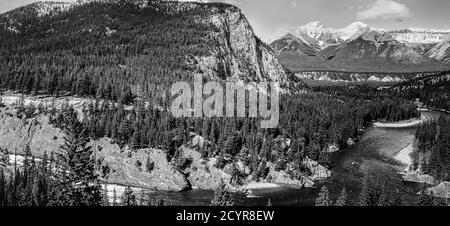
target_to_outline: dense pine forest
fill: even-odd
[[[421,116],[417,110],[417,106],[411,102],[414,100],[406,99],[399,95],[388,90],[380,90],[379,88],[368,85],[355,85],[353,86],[332,86],[314,87],[313,90],[331,95],[337,98],[351,98],[359,100],[364,100],[375,105],[381,102],[382,104],[373,108],[372,119],[383,120],[389,122],[394,122]]]
[[[424,78],[416,79],[402,83],[397,85],[392,88],[392,94],[406,99],[415,100],[417,97],[425,106],[433,108],[442,109],[448,111],[450,110],[450,74],[446,72]]]
[[[36,19],[35,15],[19,10],[13,11],[9,17],[0,17],[0,23],[6,26],[0,26],[0,87],[28,94],[45,94],[54,96],[71,95],[89,96],[127,102],[131,96],[136,95],[149,99],[156,98],[175,81],[190,81],[192,75],[186,62],[195,60],[196,56],[208,55],[212,47],[217,45],[212,39],[208,38],[209,32],[215,28],[199,21],[209,12],[207,7],[200,7],[180,12],[170,8],[170,5],[161,4],[156,7],[143,8],[124,0],[122,3],[107,3],[93,2],[81,5],[62,14],[47,16]],[[6,28],[10,18],[15,18],[21,26],[17,26],[18,32],[12,32]]]
[[[420,169],[423,173],[428,174],[441,181],[450,181],[450,119],[442,117],[437,121],[433,121],[427,122],[421,125],[416,133],[415,148],[413,155],[414,165],[414,169]]]

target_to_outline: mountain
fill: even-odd
[[[395,31],[389,31],[388,34],[389,34],[395,39],[403,43],[419,43],[424,44],[437,43],[442,41],[446,39],[450,34],[450,30],[442,30],[422,29],[418,29],[410,28],[412,29],[407,29]]]
[[[291,68],[297,68],[312,69],[319,64],[323,67],[327,67],[325,59],[319,52],[320,51],[320,47],[309,42],[302,37],[297,37],[291,34],[288,34],[276,41],[271,44],[271,47],[274,51],[275,55],[286,67]]]
[[[446,64],[450,64],[450,35],[447,39],[439,43],[429,46],[429,47],[425,52],[424,54],[429,57],[437,60],[442,62]]]
[[[281,62],[294,72],[305,71],[339,71],[362,72],[398,72],[396,73],[435,71],[447,70],[448,66],[444,66],[445,60],[446,43],[434,44],[444,39],[447,31],[416,29],[410,29],[399,31],[389,31],[375,28],[360,22],[355,22],[342,29],[327,28],[319,22],[312,22],[306,25],[290,30],[286,35],[275,41],[271,45]],[[311,46],[312,50],[304,46]],[[294,45],[291,43],[304,43]]]
[[[391,35],[372,31],[370,31],[362,35],[355,39],[336,46],[331,46],[321,52],[335,68],[339,70],[360,71],[374,71],[378,70],[393,71],[418,70],[424,70],[439,69],[443,67],[436,61],[422,55],[406,45],[396,40]]]
[[[240,79],[246,81],[277,81],[286,83],[295,78],[278,62],[271,49],[256,36],[248,21],[239,8],[223,3],[204,3],[138,0],[110,0],[108,1],[79,1],[71,4],[55,3],[37,3],[25,6],[0,15],[0,73],[2,87],[21,91],[56,95],[63,94],[73,94],[93,96],[115,100],[122,99],[127,96],[153,97],[162,93],[176,81],[192,81],[192,74],[201,73],[206,79],[215,80]]]
[[[313,40],[307,40],[311,43],[319,43],[322,49],[332,45],[340,44],[351,39],[355,38],[364,33],[370,31],[375,31],[390,34],[395,39],[403,43],[414,43],[427,44],[440,42],[447,38],[450,33],[450,30],[425,29],[419,28],[412,28],[400,30],[394,30],[390,31],[383,29],[374,28],[361,22],[354,22],[344,28],[337,29],[324,26],[321,22],[316,21],[289,30],[285,33],[299,37],[308,38]]]
[[[304,26],[301,26],[290,30],[288,33],[298,38],[302,38],[307,39],[309,43],[320,46],[320,49],[323,49],[329,46],[339,44],[372,29],[371,27],[361,22],[355,22],[351,24],[344,28],[340,29],[326,28],[322,23],[318,22],[311,22]]]

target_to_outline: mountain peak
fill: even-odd
[[[370,27],[370,26],[362,22],[357,21],[355,22],[354,22],[350,24],[346,27],[343,29],[350,29],[365,28]]]

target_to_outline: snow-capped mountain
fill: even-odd
[[[424,51],[417,51],[417,49],[410,46],[395,39],[392,35],[387,32],[372,28],[360,23],[355,23],[343,29],[335,30],[329,30],[317,23],[304,26],[306,33],[289,34],[272,43],[271,45],[280,61],[287,67],[295,72],[307,70],[332,70],[362,72],[378,72],[437,71],[442,70],[448,67],[438,61],[443,56],[447,46],[445,43],[435,47],[433,54],[425,55],[424,52],[429,49],[424,46]],[[305,36],[310,39],[327,37],[327,40],[335,40],[337,44],[330,44],[324,49],[313,48],[315,42],[309,42],[304,38]],[[310,29],[308,33],[306,27]]]
[[[332,62],[336,64],[346,64],[350,65],[355,64],[379,65],[396,64],[415,64],[428,63],[429,60],[409,47],[394,39],[391,35],[374,31],[370,31],[361,35],[355,39],[344,43],[338,46],[333,46],[324,50],[323,53]]]
[[[299,38],[308,38],[313,40],[309,40],[310,43],[318,44],[322,50],[329,46],[339,44],[350,39],[358,36],[367,31],[373,30],[373,28],[361,22],[355,22],[351,24],[344,28],[340,29],[326,28],[322,23],[315,21],[317,22],[311,22],[304,26],[302,26],[289,30],[288,33],[293,35]]]
[[[366,72],[385,71],[405,72],[409,70],[416,71],[433,71],[446,70],[449,59],[450,42],[443,41],[450,36],[447,30],[420,29],[416,28],[396,31],[389,31],[372,27],[361,22],[355,22],[341,29],[326,28],[321,22],[311,22],[306,25],[292,29],[271,45],[279,59],[285,66],[294,71],[315,70],[338,70]]]
[[[423,29],[411,28],[413,29],[409,29],[394,31],[389,31],[388,33],[394,37],[397,40],[404,43],[419,43],[424,44],[437,43],[442,41],[446,39],[450,34],[450,30],[441,30]]]
[[[422,29],[424,28],[412,28],[401,30],[388,31],[388,30],[376,28],[361,22],[356,22],[352,23],[346,27],[341,29],[329,28],[323,25],[321,22],[315,21],[316,22],[311,22],[305,25],[288,30],[287,33],[299,37],[308,38],[313,40],[306,40],[310,43],[319,45],[322,50],[332,45],[340,44],[344,42],[353,40],[362,34],[369,31],[376,31],[382,33],[388,33],[396,40],[405,43],[412,44],[410,43],[428,44],[440,42],[450,36],[450,30]]]
[[[450,64],[450,37],[445,40],[439,43],[437,43],[431,46],[424,54],[429,57],[440,61],[447,64]]]

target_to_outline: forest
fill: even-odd
[[[127,145],[133,149],[154,148],[165,150],[169,159],[182,169],[187,167],[189,160],[181,157],[179,147],[188,143],[194,133],[208,139],[212,144],[198,150],[204,158],[214,157],[218,159],[217,167],[222,169],[225,165],[237,163],[241,159],[251,170],[253,177],[257,180],[265,180],[268,173],[266,163],[270,162],[276,165],[276,170],[286,170],[295,180],[308,173],[301,163],[307,157],[326,166],[329,164],[329,146],[334,145],[342,149],[348,146],[350,140],[356,138],[360,130],[373,120],[384,119],[393,111],[400,112],[395,120],[409,119],[418,115],[413,105],[407,102],[400,104],[389,99],[373,101],[348,98],[339,100],[331,96],[318,93],[282,95],[280,106],[280,124],[278,128],[270,129],[259,129],[259,119],[255,118],[174,118],[167,109],[168,103],[162,101],[162,107],[156,108],[141,102],[137,102],[132,109],[125,110],[124,105],[120,103],[103,102],[97,101],[83,109],[83,124],[92,140],[108,136],[122,147]],[[53,110],[48,113],[53,124],[58,127],[66,124],[67,114],[72,114],[73,110],[69,105],[61,110]],[[235,183],[240,184],[247,175],[233,175]],[[284,138],[292,141],[289,146],[283,145]],[[34,106],[24,106],[24,110],[29,108]]]
[[[366,171],[362,180],[361,189],[359,195],[359,200],[357,203],[351,202],[348,198],[347,189],[343,187],[338,197],[333,201],[327,186],[323,186],[317,196],[315,206],[360,206],[373,207],[377,206],[381,207],[392,206],[403,206],[407,205],[406,194],[399,185],[383,176],[379,175],[375,172],[370,172]],[[415,206],[446,206],[446,202],[442,199],[436,198],[426,194],[422,191],[417,202],[412,204]]]
[[[394,86],[391,90],[393,95],[396,95],[403,98],[411,100],[419,99],[425,106],[438,109],[442,109],[448,111],[450,110],[450,92],[449,94],[450,86],[450,72],[444,72],[436,75],[430,76],[424,78],[414,79]]]
[[[218,45],[208,35],[214,27],[200,21],[208,14],[208,7],[200,7],[180,12],[169,9],[170,5],[161,4],[157,7],[140,8],[134,4],[125,1],[121,4],[92,2],[79,6],[62,14],[47,16],[37,19],[34,15],[15,11],[8,17],[0,17],[0,33],[0,88],[12,90],[27,94],[42,94],[54,96],[70,95],[90,96],[127,103],[133,95],[149,99],[156,99],[175,81],[190,81],[192,71],[186,63],[198,56],[208,55],[212,47]],[[17,33],[9,31],[6,25],[11,17],[17,19],[20,25]]]
[[[241,160],[250,167],[251,173],[256,180],[264,180],[267,176],[267,162],[276,163],[276,170],[286,170],[293,179],[309,173],[306,168],[302,167],[301,161],[306,157],[318,161],[324,165],[329,165],[328,145],[335,143],[344,148],[347,144],[348,139],[356,137],[360,129],[373,120],[386,117],[390,105],[398,107],[397,111],[407,111],[399,115],[408,116],[409,108],[404,108],[387,100],[378,102],[355,99],[336,99],[328,95],[318,93],[283,95],[281,100],[280,127],[275,129],[260,129],[258,119],[250,118],[214,118],[210,119],[190,118],[173,118],[166,108],[155,108],[137,102],[134,108],[125,110],[123,103],[94,101],[83,110],[83,120],[79,121],[75,110],[67,104],[60,109],[53,108],[45,109],[40,106],[27,105],[18,106],[18,114],[31,119],[38,114],[47,114],[52,124],[66,132],[67,136],[65,144],[61,148],[63,154],[51,153],[40,162],[35,161],[27,150],[23,169],[18,168],[7,178],[3,172],[0,181],[0,191],[4,191],[0,198],[9,205],[100,205],[105,202],[105,192],[99,185],[102,174],[96,171],[96,163],[91,157],[91,150],[85,146],[89,140],[108,136],[121,146],[128,145],[134,149],[151,147],[165,150],[169,159],[181,171],[190,161],[181,157],[179,147],[187,143],[192,133],[201,135],[211,141],[211,145],[199,150],[204,158],[218,157],[217,167],[222,168],[226,165]],[[241,184],[247,175],[233,171],[232,183]],[[281,143],[279,138],[287,138],[293,141],[288,148]],[[84,193],[85,189],[95,189],[95,197],[83,197],[91,192]],[[84,184],[82,189],[76,186],[71,188],[74,180]],[[93,200],[92,203],[86,203],[82,200]],[[135,198],[130,198],[133,206]],[[71,173],[66,175],[62,169]],[[56,181],[52,178],[61,178]]]
[[[414,169],[420,169],[422,173],[431,175],[436,179],[440,181],[450,181],[450,118],[441,117],[439,120],[426,122],[419,127],[416,133],[414,146],[413,159],[414,164],[413,165]]]

